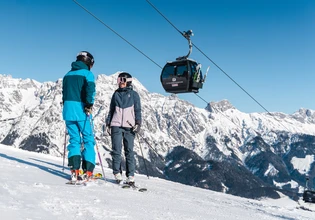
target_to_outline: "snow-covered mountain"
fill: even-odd
[[[131,189],[123,189],[115,183],[110,169],[105,168],[105,174],[107,182],[100,180],[96,183],[90,183],[86,186],[77,186],[64,184],[70,176],[68,170],[62,171],[62,158],[25,151],[0,144],[0,166],[1,170],[0,181],[0,207],[1,219],[9,220],[24,220],[28,219],[39,220],[115,220],[119,219],[134,220],[156,220],[160,219],[167,220],[203,220],[207,219],[218,220],[240,219],[244,220],[261,219],[267,220],[288,219],[310,220],[314,218],[314,212],[303,210],[313,205],[303,203],[298,203],[281,194],[279,199],[263,199],[259,201],[225,194],[172,182],[158,178],[148,178],[144,175],[136,175],[137,185],[148,188],[147,192],[138,192]],[[101,172],[101,168],[96,166],[96,172]]]
[[[291,115],[276,112],[272,113],[253,113],[249,114],[241,112],[225,99],[219,102],[212,102],[204,109],[198,108],[174,95],[166,96],[149,92],[138,80],[134,79],[134,89],[139,93],[142,103],[143,122],[141,136],[136,141],[135,150],[137,154],[137,169],[139,173],[146,174],[145,164],[150,175],[200,187],[247,197],[276,196],[274,189],[276,187],[294,198],[294,193],[301,192],[305,183],[305,176],[315,174],[314,164],[315,142],[315,110],[301,109]],[[40,83],[30,79],[15,79],[10,76],[0,75],[0,143],[31,151],[40,152],[62,157],[65,137],[65,126],[62,117],[61,95],[62,81]],[[116,82],[117,73],[109,76],[101,75],[97,76],[96,101],[94,107],[94,116],[95,134],[100,151],[106,167],[111,165],[110,149],[111,149],[110,137],[102,132],[102,127],[107,114],[111,95],[117,87]],[[143,150],[143,158],[140,148]]]

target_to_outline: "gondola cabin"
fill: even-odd
[[[303,194],[303,200],[306,202],[315,203],[315,191],[311,190],[305,190]]]
[[[195,61],[187,58],[188,59],[180,59],[175,61],[169,62],[165,65],[162,71],[160,78],[162,85],[166,92],[177,94],[178,93],[187,93],[191,92],[198,93],[200,88],[202,88],[203,84],[203,78],[201,70],[201,65]]]
[[[315,203],[315,192],[312,186],[311,188],[309,185],[309,181],[310,177],[308,176],[306,176],[306,189],[304,191],[303,196],[303,200],[306,202]]]

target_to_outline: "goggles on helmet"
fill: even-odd
[[[120,77],[118,77],[117,80],[117,84],[129,82],[133,81],[132,80],[132,78]]]
[[[83,56],[88,58],[89,60],[90,58],[91,63],[94,64],[94,60],[93,56],[89,53],[85,51],[82,51],[78,53],[77,56],[78,57],[79,56]]]

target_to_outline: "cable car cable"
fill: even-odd
[[[242,90],[253,100],[261,107],[271,116],[273,116],[266,108],[251,95],[239,84],[230,76],[218,65],[211,59],[198,47],[193,43],[191,44],[202,54],[211,62],[223,73],[231,80]],[[152,6],[166,21],[184,37],[186,38],[185,36],[172,22],[161,12],[148,0],[145,1]],[[278,122],[284,127],[288,130],[279,120]],[[199,96],[198,96],[199,98],[201,97]],[[208,105],[208,102],[207,103]]]
[[[123,37],[117,32],[101,20],[91,12],[88,10],[83,6],[75,0],[72,0],[83,9],[97,20],[100,22],[109,29],[122,39],[139,52],[146,57],[152,62],[162,69],[164,69],[152,59],[145,54]],[[197,96],[205,102],[208,106],[210,104],[204,99],[195,93]],[[237,126],[239,125],[237,125],[221,112],[219,111],[217,112],[219,112],[229,120]],[[216,108],[212,107],[213,109],[217,110]]]
[[[82,5],[75,0],[72,1],[74,2],[89,14],[97,20],[114,33],[122,39],[139,52],[152,62],[162,69],[164,69],[161,66],[152,59],[139,49],[136,47],[131,43],[123,37],[117,32],[105,23],[91,12]],[[198,97],[207,103],[207,105],[209,104],[208,102],[195,93]],[[185,37],[175,26],[173,27],[177,30]],[[228,118],[224,115],[225,117],[233,123],[236,124],[233,122]],[[214,107],[211,108],[215,109]],[[222,114],[224,113],[219,112]],[[254,131],[257,133],[259,132]],[[162,15],[163,17],[165,16],[163,15]],[[166,19],[168,20],[167,17]],[[268,113],[270,114],[269,111]]]
[[[162,69],[162,67],[152,59],[136,47],[123,37],[113,29],[105,23],[91,12],[88,10],[82,5],[75,0],[73,0],[74,2],[88,13],[101,23],[109,29],[118,36],[131,46],[143,55],[152,62]]]
[[[145,53],[140,50],[117,32],[104,22],[87,9],[82,5],[75,0],[73,0],[74,2],[89,14],[97,20],[114,33],[122,39],[139,52],[147,58],[152,62],[162,69],[164,68],[162,67],[158,64],[152,59],[145,54]],[[208,105],[209,103],[204,99],[195,93],[200,99],[201,99]],[[185,38],[187,37],[183,34],[174,26],[174,28],[176,28]],[[216,110],[213,106],[212,108]],[[162,13],[161,15],[163,16]],[[227,119],[229,120],[228,117]],[[167,19],[166,17],[165,19]]]
[[[222,72],[231,80],[240,88],[248,95],[259,105],[267,112],[271,115],[271,113],[261,104],[251,95],[241,86],[231,77],[218,65],[211,59],[200,49],[193,43],[191,44],[210,61]],[[165,20],[178,31],[181,35],[185,37],[181,31],[165,16],[148,0],[145,0],[165,19]]]
[[[82,5],[75,0],[72,1],[74,2],[80,7],[93,17],[114,33],[123,40],[136,50],[143,55],[153,63],[161,69],[163,69],[163,67],[161,66],[152,59],[147,55],[139,49],[136,47],[126,39],[117,32],[104,22],[95,15]]]

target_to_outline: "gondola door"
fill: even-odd
[[[166,92],[173,93],[185,93],[189,91],[189,85],[190,73],[188,64],[187,60],[181,60],[183,61],[168,62],[164,67],[162,71],[161,78],[162,85]]]

